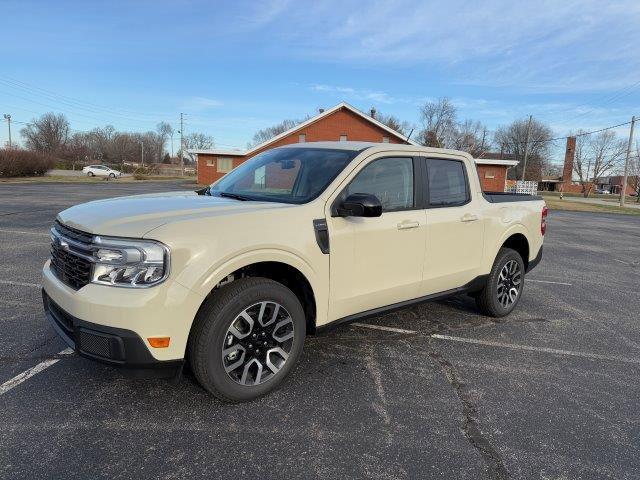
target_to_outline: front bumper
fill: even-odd
[[[136,376],[153,377],[169,377],[175,375],[181,370],[184,360],[158,361],[151,355],[142,338],[133,331],[96,324],[75,318],[55,303],[43,289],[42,293],[45,315],[56,332],[72,349],[80,355],[110,365],[123,367]]]
[[[175,366],[183,361],[191,325],[203,300],[201,296],[170,279],[154,287],[139,289],[120,288],[89,283],[76,291],[64,283],[54,274],[48,260],[43,269],[43,293],[46,315],[60,336],[81,355],[110,364],[130,368],[152,369]],[[170,337],[168,348],[152,348],[148,339],[153,337]]]

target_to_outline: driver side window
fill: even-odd
[[[383,212],[399,211],[414,208],[414,186],[413,163],[412,158],[384,158],[373,161],[361,170],[346,189],[346,196],[356,193],[363,193],[375,195],[381,202]]]

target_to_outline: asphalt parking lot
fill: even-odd
[[[12,380],[37,365],[48,366],[12,388],[0,387],[0,478],[188,478],[310,478],[615,479],[640,478],[640,320],[640,218],[575,212],[551,212],[543,262],[528,276],[522,301],[512,316],[496,321],[479,315],[467,297],[419,306],[307,338],[301,363],[280,390],[257,401],[238,405],[223,404],[208,395],[187,375],[178,382],[128,379],[117,371],[73,355],[60,354],[66,347],[43,318],[39,285],[41,267],[48,255],[48,229],[58,212],[71,205],[98,198],[185,188],[181,183],[105,184],[0,184],[0,385],[12,385]]]

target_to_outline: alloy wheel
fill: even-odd
[[[523,277],[520,265],[516,260],[509,260],[503,267],[500,272],[497,284],[497,293],[498,301],[502,307],[507,308],[516,302],[521,289]]]
[[[259,385],[273,378],[282,368],[286,362],[292,349],[294,336],[294,322],[287,310],[279,303],[272,301],[264,301],[250,306],[242,311],[231,323],[224,337],[222,348],[222,356],[223,366],[228,376],[237,383],[244,386]]]

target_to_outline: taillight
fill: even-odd
[[[547,221],[546,221],[548,213],[548,207],[544,206],[541,213],[541,227],[540,225],[541,234],[544,236],[546,232],[547,225]]]

